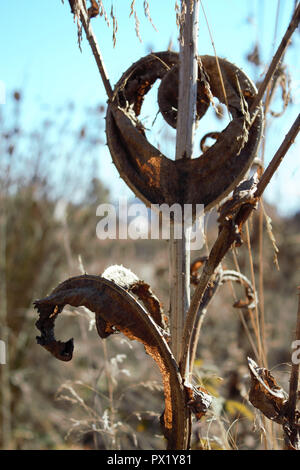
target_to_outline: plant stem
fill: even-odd
[[[176,159],[187,158],[192,158],[194,133],[196,117],[197,83],[198,74],[197,51],[198,22],[199,4],[199,0],[182,0],[181,9],[182,14],[181,17],[180,54],[179,81],[179,88],[176,143]],[[170,278],[171,284],[170,307],[170,321],[172,349],[174,355],[177,361],[180,361],[182,337],[186,313],[189,309],[190,297],[190,260],[189,229],[186,229],[183,222],[181,232],[181,239],[175,239],[174,232],[171,234],[170,247]],[[182,214],[182,223],[184,220],[184,211]]]
[[[101,52],[97,41],[90,23],[90,19],[86,9],[84,0],[77,0],[77,4],[80,12],[80,21],[85,31],[87,39],[89,43],[95,59],[101,78],[107,94],[108,98],[112,98],[113,92],[108,76],[107,72],[105,68]],[[74,1],[69,0],[72,11],[74,7]]]
[[[206,288],[212,277],[216,268],[222,260],[232,245],[235,240],[234,232],[229,225],[223,225],[217,239],[212,248],[207,261],[205,264],[197,287],[192,298],[190,307],[188,311],[184,328],[182,353],[180,363],[183,376],[186,372],[188,360],[188,355],[192,331],[194,327],[198,310]],[[282,143],[259,181],[254,197],[261,197],[265,189],[296,137],[300,129],[300,116],[299,114],[294,123],[285,137]],[[244,224],[251,214],[253,210],[254,206],[249,204],[245,206],[242,205],[238,213],[235,218],[237,225]]]
[[[197,83],[198,75],[197,52],[198,24],[199,0],[186,0],[181,3],[186,5],[186,10],[183,34],[181,38],[180,51],[179,89],[179,106],[177,120],[176,153],[176,159],[185,158],[192,158],[194,134],[196,118]]]
[[[217,267],[231,246],[234,240],[234,235],[227,224],[222,229],[210,252],[209,257],[203,268],[199,281],[199,283],[193,295],[184,328],[183,337],[183,345],[180,363],[182,374],[184,377],[188,368],[189,358],[189,351],[192,332],[194,327],[197,314],[200,305],[206,288],[208,285]]]
[[[286,32],[272,60],[268,70],[263,81],[260,86],[257,94],[252,104],[250,111],[254,111],[259,104],[278,65],[289,43],[291,36],[298,26],[300,18],[300,4],[298,4],[297,8],[296,8],[288,27]]]
[[[262,194],[270,180],[279,166],[290,147],[293,143],[300,129],[300,113],[296,119],[292,126],[286,135],[282,143],[259,181],[255,195],[255,197],[261,197]]]
[[[192,158],[193,150],[193,144],[196,116],[198,67],[197,52],[199,0],[182,0],[181,5],[180,57],[177,126],[176,143],[176,160],[184,158],[188,159]],[[181,238],[175,240],[175,224],[172,224],[172,230],[170,240],[170,279],[171,283],[170,304],[170,326],[172,351],[178,363],[180,359],[185,318],[190,305],[190,228],[185,227],[184,207],[182,207]],[[191,418],[190,411],[186,405],[184,410],[178,410],[178,414],[184,412],[184,428],[182,432],[186,448],[189,448],[191,429]],[[182,375],[184,382],[189,382],[189,368],[187,367]]]
[[[172,351],[176,360],[179,361],[181,349],[181,343],[184,324],[185,315],[189,307],[190,300],[189,281],[189,273],[188,275],[190,257],[189,250],[189,241],[184,232],[182,229],[181,239],[174,239],[174,232],[171,233],[170,246],[170,284],[171,288],[170,299],[170,317],[171,345]]]

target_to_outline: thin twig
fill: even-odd
[[[257,340],[258,337],[258,332],[257,323],[255,320],[252,309],[249,309],[248,311],[251,324],[253,331]],[[236,255],[235,250],[235,249],[233,246],[232,252],[234,260],[235,265],[238,272],[241,274],[241,272]],[[259,357],[258,350],[255,348],[254,350],[257,361],[259,361]],[[252,282],[254,287],[255,297],[256,295],[255,283],[253,283],[253,275],[252,278]],[[248,245],[248,254],[249,252],[249,243]],[[250,254],[251,252],[251,246],[250,248]],[[252,271],[251,269],[251,273],[252,275]],[[251,265],[251,260],[250,263]]]
[[[109,399],[110,410],[111,416],[110,415],[111,420],[112,440],[112,449],[115,449],[117,444],[116,439],[115,413],[114,400],[114,389],[112,376],[109,365],[109,358],[107,344],[105,341],[102,341],[102,345],[104,356],[104,367],[107,384],[108,393]]]
[[[259,357],[258,352],[253,340],[249,329],[243,314],[243,309],[239,309],[239,313],[242,325],[243,325],[248,338],[250,344],[256,357],[257,361],[259,361]],[[235,247],[233,247],[232,252],[233,259],[235,266],[236,270],[241,274],[241,270],[239,264]],[[248,309],[248,311],[251,323],[252,328],[255,334],[255,323],[253,314],[252,309]],[[234,289],[233,283],[231,281],[231,287],[233,295],[235,301],[237,300],[236,295]]]
[[[208,30],[211,41],[214,51],[216,62],[217,67],[222,89],[227,110],[229,116],[229,120],[231,120],[231,116],[229,110],[227,95],[221,70],[217,54],[215,45],[206,14],[204,7],[201,0],[200,1],[202,10],[204,15]]]
[[[85,31],[87,39],[89,43],[95,59],[101,78],[107,94],[108,98],[111,99],[113,95],[113,91],[109,80],[107,72],[105,68],[101,52],[96,38],[90,23],[90,19],[87,12],[85,5],[85,0],[77,0],[73,1],[69,0],[70,5],[73,12],[74,12],[75,4],[79,8],[80,14],[80,20],[83,27]]]
[[[182,345],[183,343],[180,365],[182,376],[185,376],[186,369],[188,366],[188,358],[191,336],[194,326],[198,310],[200,306],[205,290],[213,275],[217,266],[218,266],[222,259],[228,251],[234,240],[234,236],[228,225],[224,225],[219,235],[212,248],[208,259],[203,268],[199,283],[192,298],[191,303],[186,319],[182,340]]]
[[[288,46],[291,36],[298,26],[300,18],[300,5],[299,3],[293,15],[289,25],[285,34],[272,60],[268,70],[263,81],[260,86],[257,94],[251,106],[250,111],[253,112],[259,104],[267,88],[269,83],[272,78],[274,73],[278,66],[283,54]]]
[[[260,363],[261,362],[265,367],[266,363],[264,353],[261,340],[261,336],[259,316],[258,307],[256,302],[255,307],[255,332],[257,343]],[[248,219],[245,224],[246,232],[246,236],[248,251],[250,267],[252,285],[254,290],[255,296],[256,294],[256,289],[255,280],[254,267],[252,253],[249,228]]]
[[[190,348],[190,376],[192,373],[193,365],[195,360],[198,342],[202,324],[206,315],[208,304],[215,294],[218,288],[226,282],[230,284],[235,302],[238,300],[235,294],[233,286],[233,281],[243,283],[250,287],[254,295],[253,287],[248,279],[241,274],[240,270],[235,271],[227,270],[223,270],[221,266],[220,266],[210,284],[206,290],[200,305],[192,334]],[[250,332],[243,315],[243,308],[239,308],[241,320],[250,343],[257,358],[259,357],[255,346],[252,340]],[[247,308],[250,316],[252,312],[252,308]]]
[[[300,129],[300,113],[296,119],[294,123],[285,137],[282,143],[268,166],[264,172],[257,186],[257,189],[255,193],[255,197],[260,197],[264,191],[270,180],[279,166],[290,147],[293,143]]]

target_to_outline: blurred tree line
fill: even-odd
[[[81,274],[85,271],[98,275],[110,264],[136,258],[142,267],[153,255],[153,244],[150,240],[146,248],[143,240],[134,242],[107,240],[101,241],[96,238],[96,226],[99,219],[96,215],[96,208],[101,203],[111,202],[109,191],[96,175],[101,175],[100,158],[104,137],[103,121],[105,108],[101,105],[87,111],[79,120],[72,103],[55,111],[49,110],[45,118],[29,126],[24,116],[25,100],[21,92],[15,91],[1,110],[0,119],[1,138],[0,147],[0,339],[6,342],[7,364],[0,367],[0,448],[64,448],[64,436],[70,431],[70,421],[64,423],[64,411],[71,417],[73,411],[56,400],[56,393],[65,380],[64,375],[75,381],[84,378],[87,383],[95,382],[95,390],[85,390],[86,396],[94,401],[98,385],[106,395],[111,387],[110,375],[118,374],[118,367],[102,378],[103,364],[123,362],[118,355],[118,346],[113,349],[117,357],[98,358],[99,362],[88,358],[94,348],[99,356],[99,338],[87,329],[94,327],[90,316],[85,312],[79,312],[79,321],[71,321],[78,312],[66,312],[58,326],[58,334],[75,336],[78,340],[80,354],[67,366],[56,362],[37,345],[35,337],[38,332],[34,325],[37,317],[33,307],[33,301],[46,295],[60,282],[68,277]],[[110,444],[101,442],[97,446],[108,447],[115,441],[113,428],[111,424],[108,440]],[[92,427],[84,413],[82,429],[90,431]],[[104,419],[99,415],[95,421],[106,426],[107,419],[104,406]],[[138,401],[134,390],[131,406]],[[132,430],[126,430],[125,435],[132,435]],[[88,445],[96,445],[93,439]]]

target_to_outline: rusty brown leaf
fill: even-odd
[[[40,315],[36,325],[41,334],[36,341],[57,358],[63,361],[68,361],[72,359],[73,351],[73,338],[65,342],[56,340],[54,332],[55,320],[67,304],[75,307],[84,306],[95,313],[97,329],[100,336],[104,338],[116,331],[120,331],[130,339],[140,341],[144,346],[146,351],[156,362],[161,372],[164,386],[165,405],[164,420],[164,433],[168,441],[168,449],[184,449],[186,444],[183,440],[184,433],[182,431],[185,421],[185,393],[184,388],[177,364],[164,337],[161,327],[157,325],[153,318],[148,312],[137,300],[130,291],[116,283],[118,282],[128,288],[135,275],[131,273],[127,282],[124,276],[120,278],[115,282],[102,276],[84,275],[68,279],[55,288],[50,295],[43,299],[37,300],[34,305]],[[153,311],[157,307],[156,302],[152,305],[153,300],[148,290],[144,297],[144,305],[147,301]]]
[[[266,417],[280,424],[284,423],[285,406],[287,402],[286,394],[282,388],[277,384],[275,379],[268,369],[259,367],[254,360],[248,357],[248,366],[250,371],[251,383],[249,394],[249,400],[255,408],[259,409]]]
[[[157,79],[162,79],[159,97],[162,115],[174,126],[176,122],[176,101],[178,90],[177,80],[178,54],[170,51],[163,52],[152,53],[133,64],[122,76],[115,88],[112,98],[109,102],[106,119],[107,142],[114,162],[121,176],[138,197],[147,205],[168,203],[192,204],[194,210],[197,203],[204,204],[206,210],[210,209],[227,195],[242,178],[251,165],[257,151],[262,133],[263,123],[262,111],[260,107],[255,121],[252,127],[248,110],[256,94],[256,88],[249,78],[238,68],[224,59],[219,59],[230,112],[233,118],[227,127],[218,136],[217,141],[198,158],[171,160],[166,157],[146,139],[144,128],[138,119],[145,96]],[[210,101],[207,89],[207,82],[213,96],[224,102],[224,95],[215,58],[211,56],[202,56],[198,58],[202,65],[203,71],[200,77],[197,106],[198,118],[204,114]]]

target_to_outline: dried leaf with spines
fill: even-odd
[[[218,211],[220,215],[218,219],[220,226],[226,222],[235,220],[235,218],[241,208],[242,207],[246,207],[248,205],[255,209],[257,208],[259,198],[256,196],[256,192],[259,179],[258,178],[258,174],[254,173],[252,177],[244,180],[234,189],[232,197],[227,200],[219,207]],[[235,246],[241,246],[243,242],[242,237],[242,231],[244,220],[242,219],[236,224],[234,224],[235,232]]]
[[[143,303],[145,307],[157,325],[164,329],[166,328],[167,318],[164,314],[159,300],[152,291],[150,286],[140,279],[130,270],[120,265],[112,265],[103,272],[102,276],[114,282],[126,290],[136,295]]]
[[[251,385],[249,393],[249,400],[255,408],[259,409],[266,417],[280,424],[284,423],[285,406],[287,403],[286,395],[282,388],[277,384],[274,378],[268,369],[259,367],[254,360],[248,357],[248,366],[250,371],[251,381]]]
[[[72,360],[73,348],[73,339],[66,342],[57,341],[54,334],[54,325],[57,317],[62,311],[66,304],[76,307],[83,306],[94,312],[103,337],[107,337],[116,330],[126,335],[129,339],[141,342],[144,346],[146,351],[158,364],[163,379],[165,400],[165,408],[163,421],[164,427],[164,434],[168,441],[168,449],[186,449],[188,434],[181,431],[185,427],[187,410],[185,406],[185,392],[178,366],[166,341],[160,329],[153,319],[138,301],[134,298],[132,294],[114,282],[103,277],[90,275],[83,275],[68,279],[55,288],[50,295],[43,299],[35,301],[34,305],[39,313],[39,318],[36,324],[42,335],[36,341],[57,358],[64,361]]]
[[[196,387],[191,384],[185,384],[185,388],[188,398],[187,404],[191,410],[194,414],[197,420],[199,420],[206,414],[212,403],[212,397],[205,388],[201,387],[200,386]]]
[[[165,203],[170,205],[174,203],[191,204],[194,211],[197,204],[203,204],[206,211],[222,200],[239,182],[251,165],[259,146],[263,124],[262,111],[260,107],[256,119],[252,127],[248,110],[256,94],[256,88],[249,78],[237,67],[224,59],[219,59],[230,112],[233,119],[220,135],[214,145],[197,158],[172,161],[166,157],[156,148],[147,141],[143,127],[138,119],[145,96],[157,79],[161,79],[163,85],[165,77],[168,73],[176,95],[176,74],[171,70],[178,65],[178,54],[168,51],[150,54],[133,64],[122,76],[118,82],[108,106],[106,121],[107,142],[114,162],[121,176],[138,197],[147,205]],[[203,83],[209,82],[211,93],[224,103],[224,98],[215,57],[201,55],[200,59],[207,79]],[[205,111],[209,99],[205,86],[198,100],[198,109],[201,116]],[[160,102],[163,102],[164,93],[170,89],[169,85],[162,88]],[[176,115],[171,113],[167,118],[173,122]]]
[[[258,301],[251,283],[249,279],[243,274],[233,270],[223,270],[220,265],[216,270],[214,277],[208,286],[204,294],[199,310],[201,311],[208,306],[208,304],[218,288],[226,282],[230,281],[239,283],[245,288],[246,299],[241,299],[235,302],[233,306],[236,308],[242,308],[253,309],[257,305]],[[206,255],[195,259],[191,264],[190,272],[191,278],[191,283],[196,286],[198,285],[200,278],[199,270],[201,269],[208,258]]]

